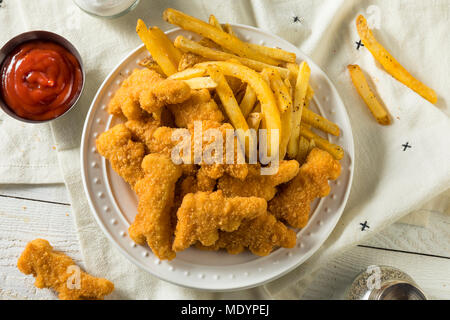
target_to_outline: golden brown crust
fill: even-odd
[[[291,160],[287,161],[283,160],[279,163],[279,168],[277,173],[273,175],[263,175],[255,168],[259,168],[259,165],[249,166],[252,168],[248,175],[244,180],[238,179],[228,175],[226,175],[219,179],[218,185],[218,189],[222,190],[227,197],[239,196],[244,197],[254,196],[263,198],[268,201],[274,197],[277,191],[276,186],[287,182],[296,176],[299,170],[299,163],[295,160]]]
[[[139,197],[138,214],[129,229],[130,237],[138,244],[143,245],[147,243],[155,254],[161,259],[171,259],[175,258],[175,253],[172,249],[172,244],[173,228],[170,215],[174,199],[175,184],[182,173],[180,166],[175,165],[168,156],[160,154],[149,154],[144,159],[142,163],[142,167],[145,173],[145,177],[137,182],[135,188],[136,192]]]
[[[226,249],[229,254],[239,254],[247,247],[254,255],[265,256],[271,253],[274,247],[294,248],[296,241],[296,235],[294,231],[286,227],[283,223],[278,221],[272,214],[268,213],[263,215],[259,216],[252,220],[244,221],[236,231],[230,232],[226,232],[220,231],[219,238],[211,247],[205,247],[198,243],[196,245],[199,249],[216,250],[223,248]]]
[[[267,208],[267,204],[264,199],[253,197],[245,198],[239,197],[229,198],[225,198],[220,190],[216,192],[198,192],[194,194],[190,193],[185,196],[181,205],[177,212],[178,221],[175,233],[175,239],[173,245],[173,250],[177,252],[185,249],[198,241],[207,246],[214,244],[219,239],[219,230],[230,232],[237,230],[241,223],[246,220],[250,220],[266,213]]]
[[[133,188],[136,183],[139,179],[143,178],[144,174],[141,168],[141,163],[145,155],[145,147],[143,143],[132,141],[132,132],[123,124],[119,124],[110,129],[99,136],[96,141],[96,147],[99,153],[109,161],[114,171],[116,172]]]
[[[36,277],[35,286],[38,288],[51,288],[57,292],[59,299],[66,300],[99,300],[103,298],[114,290],[114,284],[107,279],[94,277],[80,270],[71,258],[64,254],[54,250],[47,240],[41,239],[35,239],[27,244],[17,263],[18,269],[25,274],[31,274]],[[72,279],[73,277],[77,277],[76,270],[79,270],[79,283],[76,278]]]
[[[341,168],[340,163],[327,152],[314,147],[308,156],[305,164],[301,167],[297,176],[283,187],[274,199],[269,202],[269,209],[277,218],[285,221],[295,228],[304,228],[309,220],[310,204],[315,198],[327,196],[331,190],[327,180],[334,180],[339,177]]]

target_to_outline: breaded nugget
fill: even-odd
[[[254,196],[263,198],[268,201],[274,197],[277,191],[276,186],[280,184],[285,183],[294,178],[297,174],[299,170],[299,163],[295,160],[282,160],[279,164],[279,168],[276,174],[272,175],[261,175],[259,170],[255,169],[260,166],[255,165],[244,180],[242,180],[226,175],[219,179],[218,185],[218,189],[222,190],[225,196],[229,197],[238,196],[245,197]]]
[[[285,221],[295,228],[304,228],[309,220],[310,204],[315,198],[327,196],[331,190],[327,180],[334,180],[339,177],[341,168],[340,163],[331,156],[328,152],[315,148],[309,153],[306,163],[302,165],[297,176],[283,187],[274,199],[269,202],[269,209],[277,218]]]
[[[195,121],[210,120],[220,123],[224,121],[224,117],[216,103],[211,97],[210,92],[206,89],[199,90],[193,90],[190,99],[178,104],[167,106],[174,116],[176,126],[179,127],[186,128]]]
[[[150,86],[157,82],[164,80],[157,72],[146,68],[141,70],[135,69],[130,76],[123,81],[120,87],[116,92],[108,105],[108,113],[118,116],[123,115],[130,120],[139,120],[146,116],[146,113],[140,108],[139,99],[140,93],[145,90],[150,90]]]
[[[141,164],[145,154],[145,147],[143,143],[132,141],[132,132],[123,124],[119,124],[110,129],[99,136],[96,141],[96,145],[98,152],[110,162],[113,169],[116,172],[133,188],[138,180],[143,178],[144,173],[141,167]]]
[[[293,248],[296,243],[296,235],[294,231],[286,227],[282,222],[278,221],[273,215],[269,213],[256,217],[255,219],[244,221],[236,231],[230,232],[219,232],[219,238],[214,245],[207,247],[197,244],[197,247],[201,249],[216,250],[223,248],[230,254],[237,254],[242,253],[246,247],[255,255],[264,256],[268,255],[276,247]]]
[[[226,173],[234,177],[244,180],[248,173],[248,164],[244,163],[240,164],[236,163],[237,155],[237,148],[236,146],[237,138],[234,138],[235,144],[235,150],[234,155],[235,159],[235,163],[231,164],[226,164],[226,129],[232,130],[234,128],[228,123],[221,124],[217,122],[209,120],[205,120],[200,123],[202,123],[202,130],[201,134],[196,135],[194,130],[195,126],[190,124],[189,129],[191,136],[191,151],[190,166],[186,164],[182,166],[189,166],[183,169],[184,172],[193,171],[194,157],[194,146],[196,142],[196,136],[201,137],[202,151],[214,142],[214,139],[211,140],[204,135],[208,129],[218,129],[223,138],[223,158],[222,163],[205,164],[204,162],[201,162],[201,170],[205,176],[207,176],[212,179],[217,179],[221,177]],[[147,145],[150,152],[166,154],[170,156],[173,148],[180,142],[177,140],[172,140],[174,133],[178,130],[184,130],[178,128],[160,127],[153,132],[153,137]]]
[[[264,215],[267,209],[267,204],[265,200],[261,198],[251,197],[245,198],[241,197],[225,198],[220,190],[216,192],[198,192],[194,194],[190,193],[185,196],[181,205],[177,212],[177,216],[178,220],[175,233],[175,239],[173,243],[173,250],[177,252],[185,249],[198,241],[207,246],[213,245],[219,239],[219,230],[230,232],[237,230],[243,221],[253,219],[260,215]]]
[[[174,197],[175,184],[182,173],[181,167],[173,164],[171,160],[167,155],[159,154],[149,154],[144,159],[142,163],[142,167],[145,173],[145,177],[137,182],[135,188],[137,194],[139,198],[138,213],[129,230],[130,237],[138,244],[143,245],[147,243],[155,254],[161,259],[166,259],[170,260],[175,257],[175,253],[172,249],[173,228],[171,222],[171,206],[173,205]]]
[[[154,112],[166,105],[182,103],[191,97],[191,90],[189,86],[184,81],[165,79],[151,86],[151,89],[144,90],[140,92],[139,101],[141,108],[145,110],[150,113]]]
[[[248,173],[248,164],[244,163],[238,163],[238,149],[239,143],[237,137],[233,137],[234,158],[233,163],[229,164],[226,159],[227,149],[226,131],[230,129],[233,134],[234,130],[232,125],[228,123],[221,124],[215,121],[208,120],[204,120],[201,122],[202,128],[202,142],[203,152],[211,143],[215,142],[215,139],[211,139],[205,135],[209,129],[217,129],[221,135],[223,143],[222,147],[223,155],[222,163],[215,163],[209,164],[205,163],[205,158],[201,165],[201,172],[212,179],[218,179],[226,173],[233,177],[243,180],[245,179]],[[189,125],[189,129],[191,133],[193,143],[195,143],[195,135],[194,133],[195,125]],[[245,155],[242,153],[242,159],[245,163]]]
[[[151,119],[139,120],[130,120],[125,123],[125,126],[132,132],[132,137],[135,141],[139,141],[143,143],[147,146],[151,144],[152,139],[154,131],[158,128],[160,124],[159,121],[154,120],[150,118]]]
[[[140,120],[148,116],[148,113],[155,112],[166,104],[171,104],[180,103],[190,98],[191,91],[190,87],[182,81],[164,79],[158,72],[145,68],[138,70],[134,70],[130,76],[124,80],[120,88],[118,89],[108,105],[108,113],[119,116],[123,114],[128,120]]]
[[[31,274],[36,277],[35,284],[36,288],[51,288],[57,292],[59,299],[66,300],[99,300],[103,298],[114,290],[114,284],[107,279],[94,277],[80,270],[79,274],[76,273],[77,267],[72,259],[63,253],[54,250],[47,240],[41,239],[36,239],[29,242],[18,260],[17,266],[20,271],[25,274]]]

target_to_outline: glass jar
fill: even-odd
[[[76,5],[82,10],[94,16],[106,18],[115,18],[123,15],[127,13],[135,8],[139,2],[139,0],[73,0]]]

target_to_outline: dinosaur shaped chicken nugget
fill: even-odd
[[[98,300],[111,293],[114,289],[114,284],[106,279],[94,277],[82,271],[81,272],[72,259],[63,253],[54,250],[47,240],[41,239],[35,239],[27,244],[25,249],[19,259],[17,264],[20,271],[25,274],[32,274],[36,277],[35,286],[38,288],[51,288],[58,292],[58,297],[63,300]],[[77,280],[77,274],[77,269],[79,272],[79,279]]]

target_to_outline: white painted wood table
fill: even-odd
[[[419,285],[431,298],[450,299],[450,215],[432,212],[428,228],[401,224],[394,224],[368,240],[334,259],[320,270],[309,287],[304,297],[308,299],[339,299],[357,274],[371,264],[396,266],[411,275]],[[38,290],[33,285],[34,279],[19,272],[16,266],[17,259],[28,241],[40,237],[47,239],[57,249],[65,252],[83,267],[78,239],[65,186],[59,185],[0,185],[0,299],[56,299],[55,295],[49,290]],[[229,294],[230,298],[246,298],[238,293]]]

